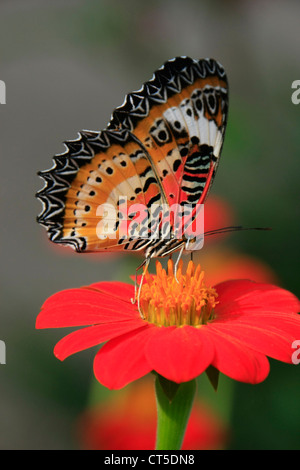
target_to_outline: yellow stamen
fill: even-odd
[[[174,265],[172,260],[168,260],[167,271],[163,269],[160,262],[156,262],[156,275],[151,276],[147,271],[145,278],[145,282],[142,287],[140,297],[140,301],[141,311],[145,320],[160,326],[180,326],[185,325],[200,326],[210,321],[214,318],[214,308],[218,302],[216,300],[217,294],[214,288],[207,288],[204,283],[204,274],[199,264],[196,268],[192,261],[190,261],[184,275],[182,259],[178,265],[177,280],[174,275]]]

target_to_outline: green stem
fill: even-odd
[[[157,425],[156,450],[180,450],[182,444],[197,388],[196,380],[179,384],[169,381],[160,376],[157,376],[155,386],[156,391],[157,413]]]

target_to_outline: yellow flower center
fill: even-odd
[[[145,282],[141,288],[140,301],[140,306],[144,319],[149,322],[161,326],[176,326],[189,325],[197,327],[207,323],[214,318],[214,309],[217,303],[216,301],[217,293],[214,288],[207,288],[203,282],[204,274],[199,264],[196,268],[192,261],[190,261],[184,275],[182,272],[182,262],[180,263],[175,278],[173,261],[169,259],[167,271],[163,269],[160,262],[156,262],[156,275],[145,274]]]

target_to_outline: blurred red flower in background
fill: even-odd
[[[214,246],[193,255],[195,263],[201,262],[201,266],[205,266],[205,280],[207,285],[217,284],[223,282],[224,280],[241,279],[252,279],[257,282],[278,284],[278,278],[271,268],[262,261],[252,256],[238,252],[223,246],[224,247],[214,245]]]
[[[230,204],[222,198],[215,196],[210,196],[205,203],[204,208],[204,233],[208,232],[221,229],[225,227],[233,226],[235,223],[235,219],[234,212]],[[222,239],[228,235],[226,234],[218,234],[220,235],[209,236],[205,237],[205,244],[209,243],[208,242]]]
[[[147,379],[137,382],[123,391],[113,398],[107,400],[83,413],[78,424],[78,439],[81,448],[89,450],[151,450],[155,449],[156,425],[156,409],[155,396],[153,392],[154,386],[151,380]],[[221,420],[206,404],[196,401],[193,407],[183,443],[182,450],[208,450],[224,448],[228,432]]]
[[[217,234],[210,236],[205,236],[204,243],[204,248],[193,253],[195,263],[199,263],[205,267],[205,276],[206,284],[210,285],[215,284],[231,279],[252,279],[257,282],[278,283],[278,278],[269,266],[258,258],[239,252],[227,247],[223,240],[228,240],[230,232],[221,234]],[[205,232],[211,231],[225,227],[233,226],[237,225],[236,218],[233,210],[229,203],[219,197],[213,196],[206,201],[204,214],[205,220]]]

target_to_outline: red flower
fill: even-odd
[[[80,418],[78,425],[79,442],[82,449],[95,450],[153,450],[155,446],[156,426],[156,404],[152,381],[148,380],[142,380],[127,388],[122,392],[118,392],[118,396],[108,399],[84,413]],[[221,449],[226,445],[228,431],[225,426],[207,404],[196,402],[193,407],[181,450]]]
[[[56,345],[54,353],[61,360],[78,351],[106,342],[96,355],[94,362],[94,373],[99,382],[111,389],[118,389],[154,370],[166,378],[178,383],[192,380],[212,365],[221,372],[236,380],[255,384],[263,381],[269,373],[269,362],[266,356],[292,364],[292,342],[300,337],[299,301],[292,293],[272,285],[245,280],[232,280],[218,284],[213,288],[207,288],[203,281],[204,273],[190,261],[185,275],[179,267],[176,280],[173,273],[173,263],[169,260],[167,273],[157,262],[157,274],[153,276],[147,275],[141,293],[140,303],[143,318],[131,300],[134,294],[134,286],[118,282],[102,282],[82,288],[68,290],[55,294],[46,301],[37,319],[37,328],[90,326],[73,332],[64,338]]]

